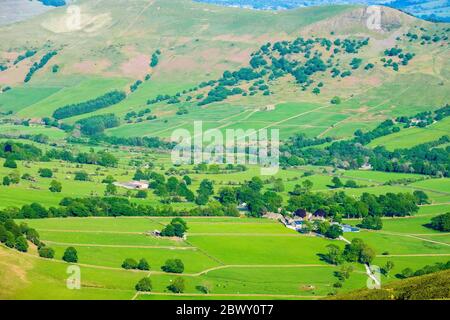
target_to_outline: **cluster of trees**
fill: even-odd
[[[358,226],[358,227],[366,229],[377,230],[381,230],[383,226],[383,223],[381,217],[377,216],[365,216],[362,221]]]
[[[374,249],[369,246],[362,240],[358,238],[354,238],[349,244],[346,244],[344,250],[343,250],[338,246],[334,244],[327,245],[328,252],[322,255],[322,259],[327,262],[331,264],[339,265],[345,262],[356,262],[364,264],[370,264],[376,256]]]
[[[229,89],[224,86],[218,85],[218,86],[209,91],[206,98],[198,103],[199,106],[201,106],[209,104],[215,102],[219,102],[225,100],[230,96],[242,94],[244,92],[241,88],[237,87],[230,89]]]
[[[400,123],[404,124],[404,128],[408,128],[412,126],[416,126],[422,128],[426,127],[431,124],[435,121],[440,121],[446,117],[450,116],[450,107],[448,104],[443,107],[433,112],[429,111],[419,113],[411,117],[402,116],[397,118],[396,121]]]
[[[8,175],[3,177],[2,184],[5,186],[13,185],[15,184],[19,184],[20,180],[20,173],[16,170],[15,170]]]
[[[293,194],[289,197],[287,210],[294,212],[300,208],[309,212],[315,212],[318,210],[324,211],[326,217],[332,218],[335,221],[340,221],[343,216],[350,218],[363,218],[369,216],[373,216],[377,217],[384,216],[408,216],[418,211],[420,201],[415,195],[407,193],[389,193],[377,196],[367,193],[363,193],[359,199],[347,195],[342,191],[331,194],[319,192],[315,193],[309,192],[305,192],[301,194]]]
[[[146,259],[144,258],[140,259],[139,262],[131,258],[126,258],[122,264],[122,268],[129,270],[150,270],[150,266]]]
[[[34,73],[45,66],[50,59],[58,53],[56,51],[52,51],[47,53],[41,58],[42,59],[38,62],[35,62],[30,69],[26,76],[24,80],[24,82],[29,82]]]
[[[57,149],[49,149],[46,153],[43,159],[40,159],[41,161],[47,159],[54,159],[61,160],[74,163],[85,164],[91,164],[98,165],[106,167],[116,167],[118,164],[118,160],[113,154],[103,150],[98,152],[93,151],[89,152],[82,152],[75,154],[68,150],[64,149],[63,150]]]
[[[87,198],[65,198],[61,200],[60,206],[47,208],[38,203],[32,203],[29,205],[25,205],[20,208],[16,207],[9,207],[2,212],[13,219],[32,219],[55,218],[68,217],[113,216],[175,216],[179,217],[188,216],[238,216],[239,214],[235,207],[224,206],[217,202],[210,202],[207,206],[194,208],[189,210],[185,209],[176,212],[172,207],[167,205],[159,207],[155,207],[133,203],[128,198],[112,197],[89,197]]]
[[[59,120],[91,112],[114,105],[120,102],[126,98],[125,92],[114,90],[116,91],[109,92],[101,96],[91,100],[75,104],[68,105],[57,109],[54,111],[53,116],[55,119]]]
[[[216,164],[212,164],[208,165],[208,164],[203,163],[195,166],[194,165],[194,170],[196,173],[200,173],[198,172],[209,174],[207,173],[214,174],[224,173],[239,172],[243,172],[248,170],[248,169],[245,165],[241,164],[233,165],[235,164],[227,164],[226,166],[222,167],[220,165]]]
[[[36,246],[40,257],[50,259],[54,259],[55,251],[40,240],[40,234],[34,229],[29,227],[26,223],[22,223],[19,225],[11,218],[9,214],[0,211],[0,242],[10,248],[14,248],[21,252],[27,252],[29,248],[28,242],[30,242]],[[65,256],[72,257],[71,250],[66,250]],[[65,261],[74,259],[67,259],[63,258]],[[77,262],[75,261],[67,261],[70,262]],[[76,257],[76,250],[75,255]]]
[[[33,56],[37,53],[37,50],[31,49],[27,49],[25,53],[18,56],[15,60],[13,64],[15,65],[24,60]]]
[[[396,47],[392,47],[394,48],[387,49],[384,51],[384,55],[389,59],[383,58],[380,60],[384,63],[384,67],[392,67],[393,71],[398,71],[399,69],[399,63],[405,66],[409,64],[409,61],[413,59],[415,55],[414,53],[405,53],[402,48]],[[397,61],[394,61],[393,58],[397,58]]]
[[[386,120],[379,125],[374,129],[368,132],[364,133],[363,133],[361,129],[359,129],[354,133],[355,137],[353,141],[357,143],[360,143],[364,145],[368,144],[373,140],[380,137],[395,133],[400,131],[400,128],[396,126],[392,120]]]
[[[189,202],[194,202],[195,198],[194,193],[187,187],[193,182],[189,176],[185,176],[179,181],[176,177],[172,176],[166,180],[165,176],[150,170],[143,171],[139,168],[134,175],[133,179],[138,181],[143,180],[149,180],[149,188],[154,190],[155,194],[164,199],[164,202],[168,203],[173,202],[178,202],[182,201],[182,198]]]
[[[37,245],[41,244],[40,243],[39,236],[38,232],[34,229],[30,228],[24,223],[18,225],[6,214],[0,212],[0,242],[6,246],[10,248],[14,248],[21,252],[27,252],[29,246],[27,240]]]
[[[129,146],[144,147],[156,149],[161,149],[165,150],[173,148],[175,144],[171,142],[164,141],[157,137],[123,137],[109,136],[102,134],[90,137],[88,142],[79,139],[75,139],[69,140],[69,142],[80,143],[86,143],[96,145],[104,143],[107,143],[114,146],[118,146],[120,145],[125,146]]]
[[[105,129],[113,128],[120,125],[120,120],[116,115],[112,114],[105,114],[103,115],[98,115],[79,120],[76,123],[80,125],[80,130],[83,134],[91,136],[91,135],[95,135],[103,133]]]
[[[444,232],[450,232],[450,212],[432,218],[430,223],[428,226],[436,230]]]
[[[137,121],[138,122],[143,121],[143,117],[147,114],[149,114],[151,113],[151,109],[149,108],[145,108],[147,109],[140,110],[139,112],[133,111],[127,113],[124,118],[128,123],[131,123],[133,118],[138,118]],[[156,119],[156,116],[151,115],[147,117],[146,120],[151,120]]]
[[[171,220],[171,221],[161,232],[161,236],[166,237],[177,237],[182,238],[187,230],[188,229],[186,221],[180,218],[175,218]]]
[[[264,182],[258,177],[254,177],[241,186],[233,188],[231,187],[225,187],[220,189],[218,194],[217,199],[223,206],[232,206],[236,207],[237,204],[245,204],[249,212],[247,214],[250,216],[259,217],[268,212],[278,212],[282,205],[282,197],[277,192],[270,190],[263,192]]]
[[[325,71],[333,66],[333,58],[339,53],[356,54],[359,49],[368,44],[369,39],[337,39],[333,42],[325,38],[305,39],[300,37],[292,41],[282,41],[272,44],[268,43],[252,54],[249,63],[249,67],[245,67],[233,72],[226,70],[220,79],[202,83],[197,87],[202,88],[212,86],[205,99],[202,95],[198,95],[199,105],[205,105],[213,102],[222,101],[233,95],[241,94],[245,97],[248,93],[239,87],[242,81],[258,80],[249,88],[251,95],[255,95],[257,90],[262,91],[264,95],[271,95],[269,86],[264,83],[264,77],[271,81],[291,73],[301,86],[303,91],[314,82],[311,78],[314,74]],[[351,75],[351,71],[347,70],[341,72],[336,65],[331,72],[334,77],[340,75],[344,77]],[[354,69],[358,69],[363,60],[355,57],[350,64]],[[318,49],[320,47],[324,48],[331,53],[329,58],[325,59]],[[312,92],[319,94],[324,83],[320,83]],[[171,99],[161,97],[161,99],[152,100],[151,103]]]
[[[179,259],[168,259],[165,263],[161,268],[164,272],[171,273],[183,273],[184,271],[184,263]]]
[[[132,92],[136,91],[143,82],[142,80],[136,80],[130,87],[130,91]]]
[[[337,224],[331,224],[327,221],[316,221],[311,227],[306,221],[302,228],[302,232],[309,232],[313,230],[322,235],[328,238],[332,239],[336,239],[343,235],[343,231],[341,227]]]
[[[157,50],[153,53],[151,58],[150,67],[154,68],[155,67],[158,65],[159,61],[159,57],[161,53],[161,52],[159,49]]]
[[[413,277],[420,276],[437,272],[450,269],[450,261],[449,261],[445,263],[442,263],[439,262],[433,265],[427,265],[422,268],[415,271],[414,271],[410,268],[409,267],[402,270],[398,277],[403,278],[408,278]]]
[[[17,142],[9,141],[4,142],[0,142],[0,157],[12,160],[17,160],[36,161],[41,159],[42,155],[42,150],[35,146],[30,144],[25,144]]]
[[[360,188],[360,186],[353,180],[348,180],[344,183],[339,177],[336,176],[332,178],[332,181],[333,185],[328,187],[336,188],[334,189],[341,188]]]
[[[447,160],[450,153],[450,146],[439,148],[440,145],[447,144],[450,140],[449,136],[444,136],[437,140],[415,146],[409,149],[399,149],[392,151],[388,151],[384,146],[379,146],[373,149],[363,146],[361,143],[353,141],[337,141],[324,148],[297,148],[289,143],[281,149],[280,164],[283,166],[289,166],[302,164],[321,165],[331,165],[339,168],[350,169],[357,169],[366,164],[370,164],[374,170],[379,171],[391,172],[414,173],[437,176],[442,176],[447,177],[450,173],[450,165]]]

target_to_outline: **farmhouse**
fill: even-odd
[[[325,210],[321,209],[317,209],[319,210],[316,210],[312,216],[312,219],[315,220],[324,220],[326,215],[326,214]]]
[[[115,182],[114,185],[128,189],[137,190],[144,190],[148,189],[149,185],[149,183],[145,181],[133,181],[129,182]]]

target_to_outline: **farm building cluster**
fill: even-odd
[[[303,209],[299,209],[292,213],[292,218],[288,217],[284,217],[282,221],[285,225],[287,227],[291,229],[295,230],[299,232],[303,232],[304,227],[307,223],[317,221],[326,221],[326,212],[321,209],[316,210],[314,213],[310,213]],[[341,224],[336,222],[332,222],[331,225],[339,225],[342,229],[343,232],[359,232],[360,230],[359,228],[345,224]]]

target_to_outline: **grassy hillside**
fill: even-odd
[[[450,272],[449,270],[412,278],[395,282],[388,285],[379,290],[368,290],[366,289],[340,295],[339,295],[331,299],[344,300],[415,300],[446,299],[450,299]]]
[[[93,115],[113,113],[121,119],[121,126],[107,131],[111,136],[150,136],[169,137],[174,127],[192,130],[192,120],[203,120],[208,128],[230,129],[237,128],[279,128],[283,139],[301,131],[309,136],[350,137],[357,128],[368,130],[384,119],[438,108],[450,100],[447,85],[450,72],[447,56],[448,46],[446,26],[424,22],[390,8],[382,8],[382,30],[369,30],[366,25],[368,15],[364,8],[352,6],[335,6],[313,7],[277,12],[222,7],[183,0],[150,2],[139,0],[127,5],[125,12],[120,1],[97,2],[81,1],[81,30],[67,30],[65,8],[56,9],[43,16],[2,28],[5,38],[0,45],[0,62],[8,68],[0,74],[0,86],[13,89],[0,94],[0,112],[9,113],[12,119],[51,116],[56,109],[71,103],[87,101],[115,89],[129,93],[127,99],[111,107],[63,120],[69,124]],[[235,95],[223,101],[200,106],[198,96],[206,96],[212,87],[198,88],[201,82],[220,79],[224,71],[235,71],[249,66],[251,55],[268,42],[293,41],[299,37],[310,40],[319,37],[332,41],[339,39],[359,40],[369,38],[368,45],[351,54],[339,53],[334,55],[317,45],[313,49],[323,54],[323,59],[333,59],[333,66],[353,73],[348,77],[331,77],[329,70],[311,77],[312,83],[305,92],[290,74],[273,79],[263,79],[268,87],[268,94]],[[414,54],[414,59],[406,66],[401,66],[397,72],[382,64],[383,51],[395,46]],[[23,80],[31,65],[51,49],[59,52],[24,85]],[[164,101],[147,106],[147,102],[160,95],[178,96],[179,103],[171,104]],[[138,113],[148,109],[158,120],[147,120],[148,114],[130,119],[125,116],[131,112]],[[34,56],[13,64],[18,55],[32,49],[38,51]],[[438,34],[441,38],[438,42],[428,41],[421,43],[421,36]],[[248,94],[252,81],[245,81],[236,86]],[[151,55],[160,50],[158,65],[150,67]],[[354,58],[362,60],[360,67],[353,70],[349,64]],[[337,94],[342,100],[341,104],[333,105],[329,102]],[[413,41],[407,36],[408,32],[418,34],[419,40]],[[303,64],[304,58],[293,55],[288,58]],[[130,86],[137,81],[143,82],[133,93]],[[375,66],[368,71],[363,68],[368,64]],[[55,64],[59,68],[57,72],[51,72]],[[11,36],[17,33],[24,34],[19,38]],[[313,91],[318,85],[320,94]],[[185,114],[177,115],[181,108]]]

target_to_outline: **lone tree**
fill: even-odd
[[[152,285],[151,280],[147,277],[140,279],[139,281],[136,285],[135,288],[137,291],[144,292],[151,292],[152,290]]]
[[[183,293],[185,289],[185,283],[184,279],[179,277],[180,278],[176,278],[167,288],[171,291],[175,293]]]
[[[68,247],[65,251],[65,252],[62,259],[65,261],[69,263],[77,263],[78,261],[77,250],[73,247]]]
[[[183,273],[184,270],[184,266],[183,262],[179,259],[168,259],[165,264],[165,265],[161,267],[162,270],[169,273]]]

